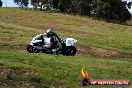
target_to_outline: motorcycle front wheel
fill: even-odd
[[[33,46],[29,45],[27,46],[27,50],[29,53],[33,53],[34,49],[33,51]]]
[[[27,47],[27,51],[30,53],[39,53],[39,50],[35,49],[32,45],[28,45]]]

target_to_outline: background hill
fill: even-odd
[[[108,23],[100,21],[93,20],[88,18],[77,16],[72,16],[64,14],[56,13],[50,13],[26,10],[22,10],[14,8],[0,8],[0,87],[21,87],[25,88],[28,87],[34,87],[38,88],[48,87],[46,88],[53,87],[57,88],[60,87],[76,87],[80,88],[79,83],[81,76],[81,68],[84,67],[89,71],[89,75],[91,79],[127,79],[132,80],[132,66],[131,68],[132,60],[132,26],[118,25],[119,24]],[[73,57],[67,57],[59,55],[55,55],[37,54],[30,54],[26,52],[26,45],[31,41],[32,37],[36,36],[38,34],[43,33],[49,28],[53,28],[55,32],[57,32],[62,38],[71,37],[78,39],[77,47],[78,51],[78,55]],[[119,86],[119,88],[131,88],[132,86]],[[110,86],[107,88],[117,88],[117,86]],[[97,87],[102,88],[102,85]],[[92,88],[95,86],[90,86]]]

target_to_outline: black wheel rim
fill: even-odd
[[[73,56],[75,51],[72,49],[68,49],[67,52],[70,56]]]
[[[31,46],[28,50],[29,52],[33,52],[33,48]]]

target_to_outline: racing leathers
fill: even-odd
[[[54,51],[52,52],[56,54],[59,53],[62,48],[61,41],[61,40],[58,36],[58,35],[54,33],[53,35],[52,33],[51,40],[51,47],[54,49],[51,51]]]

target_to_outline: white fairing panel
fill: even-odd
[[[42,42],[42,40],[32,40],[31,43],[35,43]]]
[[[66,46],[74,46],[74,44],[78,41],[72,38],[68,38],[65,40]]]
[[[44,44],[46,45],[43,45],[47,47],[50,46],[50,38],[45,37],[44,40]],[[35,43],[42,42],[42,40],[36,40],[36,37],[34,37],[31,42],[30,45],[34,45],[32,44]]]

